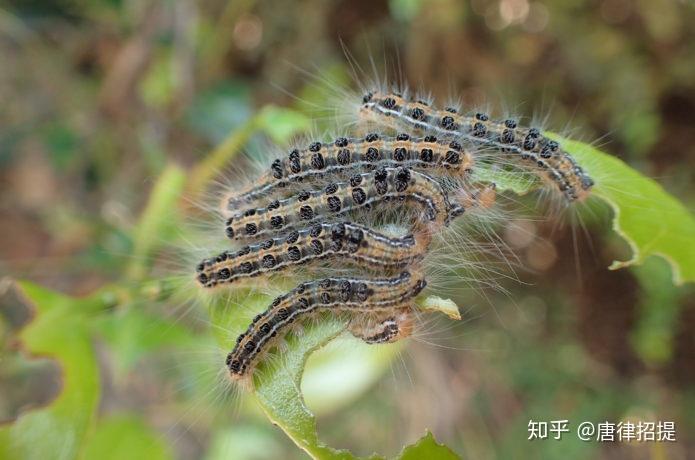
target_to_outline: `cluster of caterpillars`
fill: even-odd
[[[305,281],[286,294],[276,298],[264,312],[256,316],[226,358],[226,365],[233,380],[247,379],[267,353],[282,344],[282,338],[297,325],[319,314],[347,315],[349,332],[369,344],[392,342],[411,335],[416,311],[414,299],[427,285],[422,265],[433,238],[442,233],[451,222],[473,207],[487,208],[495,202],[495,184],[473,184],[470,176],[481,151],[488,156],[496,154],[537,174],[568,202],[585,199],[594,182],[561,146],[543,136],[537,128],[520,128],[515,120],[492,122],[486,114],[462,115],[453,109],[438,110],[421,101],[411,101],[398,94],[370,92],[363,96],[359,117],[369,133],[358,137],[340,137],[329,142],[313,142],[303,149],[293,149],[283,158],[276,159],[251,187],[230,192],[223,201],[224,233],[229,240],[246,246],[203,260],[197,267],[197,282],[207,288],[269,278],[302,267],[297,273],[315,273],[329,262],[344,268],[347,275]],[[400,235],[386,229],[393,217],[408,230]]]

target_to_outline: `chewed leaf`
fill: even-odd
[[[341,334],[346,329],[346,318],[324,314],[318,322],[304,326],[301,336],[291,335],[286,338],[287,349],[258,364],[253,381],[253,395],[269,419],[283,430],[296,444],[313,458],[324,459],[355,459],[349,451],[333,449],[319,441],[316,418],[306,404],[302,390],[302,380],[307,360],[313,352],[323,347]],[[345,372],[362,373],[362,379],[347,379],[353,388],[336,384],[336,380],[320,376],[322,366],[325,375],[327,365],[333,374],[337,370],[324,360],[336,357],[336,352],[321,350],[308,374],[308,385],[305,389],[311,394],[317,384],[327,386],[334,392],[343,394],[334,398],[320,392],[313,392],[311,401],[325,408],[340,406],[346,399],[353,399],[363,392],[388,365],[402,347],[402,343],[377,346],[361,344],[349,346],[355,362],[352,368],[342,349],[338,379],[346,380]],[[211,315],[219,344],[225,349],[232,346],[234,338],[248,326],[252,317],[266,308],[271,298],[243,290],[239,290],[230,295],[212,303]],[[422,309],[442,312],[453,318],[460,319],[457,306],[449,300],[432,297],[424,300]],[[384,458],[372,454],[373,459]],[[347,336],[345,340],[358,340]]]
[[[695,281],[695,216],[681,203],[663,189],[661,185],[631,168],[619,159],[580,142],[563,139],[555,135],[551,136],[561,142],[563,146],[591,176],[597,184],[593,187],[592,195],[608,203],[614,211],[613,228],[630,245],[633,254],[631,259],[624,261],[614,261],[610,268],[615,269],[635,264],[640,264],[651,255],[661,256],[670,263],[673,273],[673,280],[675,284],[691,281]]]
[[[354,458],[346,451],[337,451],[322,444],[318,439],[315,416],[306,406],[300,388],[300,384],[306,361],[311,353],[332,340],[344,330],[345,323],[337,319],[332,321],[327,319],[313,326],[307,326],[301,338],[288,338],[288,351],[260,366],[254,377],[254,395],[268,418],[280,427],[301,448],[315,458]],[[246,329],[254,315],[264,310],[271,299],[267,296],[252,294],[240,289],[231,296],[213,304],[210,312],[220,347],[231,348],[235,337]]]
[[[419,303],[420,308],[427,311],[436,311],[442,313],[455,320],[461,320],[461,317],[459,309],[455,302],[450,299],[446,299],[436,296],[428,296]]]
[[[12,424],[0,428],[0,458],[42,459],[73,459],[77,457],[84,439],[95,419],[100,392],[98,367],[88,331],[88,317],[103,305],[98,298],[75,299],[27,282],[18,283],[19,290],[34,307],[34,318],[22,331],[19,337],[24,348],[28,353],[49,357],[56,360],[61,368],[62,386],[60,395],[47,406],[24,413]]]
[[[346,324],[338,319],[327,319],[312,327],[308,327],[300,340],[292,340],[289,344],[289,351],[283,354],[281,362],[269,363],[262,369],[255,381],[255,394],[266,415],[275,423],[301,448],[314,458],[325,459],[351,459],[355,458],[347,451],[339,451],[322,444],[318,439],[316,421],[315,417],[306,406],[300,388],[300,384],[304,366],[308,355],[334,338],[344,330]]]
[[[421,459],[436,460],[460,460],[460,457],[447,447],[437,443],[431,432],[427,432],[425,436],[416,443],[412,445],[405,447],[399,456],[397,460],[417,460]]]

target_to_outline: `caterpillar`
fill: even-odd
[[[382,270],[404,266],[423,257],[429,241],[426,234],[421,234],[417,238],[412,234],[397,238],[390,237],[362,225],[349,222],[328,223],[322,222],[290,232],[287,236],[277,236],[258,243],[248,245],[236,251],[226,251],[213,258],[203,260],[197,267],[197,281],[202,287],[210,288],[223,283],[232,283],[239,280],[272,274],[285,269],[328,258],[341,258],[363,268],[367,266]]]
[[[338,271],[349,267],[348,277],[332,273],[325,279],[308,280],[275,300],[264,312],[256,316],[226,357],[226,366],[233,381],[249,382],[257,366],[301,320],[339,314],[347,329],[354,336],[369,344],[387,343],[411,336],[417,311],[410,302],[427,285],[419,267],[427,267],[429,280],[436,284],[439,272],[456,273],[459,281],[468,272],[478,284],[494,284],[494,278],[482,280],[474,270],[489,260],[485,245],[469,244],[472,235],[495,238],[495,229],[486,226],[500,218],[492,209],[496,200],[496,183],[476,184],[475,165],[492,166],[492,175],[509,153],[515,169],[529,170],[558,190],[567,202],[582,201],[589,195],[594,181],[559,144],[543,135],[539,129],[522,127],[514,120],[493,121],[483,112],[469,117],[450,107],[440,111],[427,103],[385,91],[367,93],[359,104],[359,122],[369,125],[327,142],[315,141],[275,159],[249,188],[231,191],[223,196],[222,209],[226,238],[248,244],[237,251],[227,251],[197,264],[197,283],[206,289],[269,276],[308,265],[311,273],[324,275],[332,263]],[[429,247],[432,239],[466,210],[474,210],[470,224],[448,229],[439,246]],[[451,263],[441,263],[440,257],[450,257]],[[453,255],[458,247],[466,253]]]
[[[441,185],[427,174],[404,168],[384,168],[371,172],[354,174],[348,181],[331,183],[322,189],[303,190],[289,198],[273,201],[264,208],[250,208],[228,217],[225,232],[228,238],[235,240],[253,238],[258,238],[271,232],[285,231],[300,223],[306,224],[319,220],[340,218],[350,211],[362,208],[371,209],[375,203],[392,200],[405,200],[417,202],[425,208],[425,220],[437,227],[448,224],[450,220],[464,213],[464,208],[457,204],[451,204]]]
[[[289,331],[292,324],[321,311],[357,313],[372,313],[382,310],[392,310],[396,307],[402,308],[425,288],[427,283],[423,277],[415,273],[403,272],[395,278],[370,279],[348,278],[330,278],[302,283],[290,292],[275,299],[266,311],[256,316],[245,332],[238,336],[235,346],[227,356],[225,362],[232,380],[241,380],[250,376],[262,356],[268,351]],[[374,335],[367,337],[376,340]]]
[[[231,194],[225,200],[226,212],[233,212],[243,206],[248,206],[268,197],[281,197],[286,194],[287,187],[293,183],[301,183],[316,176],[327,177],[346,176],[355,172],[362,172],[383,167],[407,167],[415,169],[428,169],[455,177],[464,177],[473,167],[473,158],[456,140],[442,140],[432,136],[420,138],[411,138],[407,133],[400,133],[394,137],[382,137],[377,133],[369,133],[362,139],[339,137],[330,143],[312,142],[307,149],[293,149],[286,158],[273,161],[269,170],[257,179],[257,184],[248,190]]]
[[[355,316],[351,319],[348,329],[352,335],[360,339],[369,344],[378,344],[395,342],[411,335],[414,328],[415,316],[412,307],[403,307]]]
[[[417,131],[432,132],[449,138],[466,140],[472,144],[493,148],[499,151],[517,154],[522,161],[539,171],[558,188],[569,202],[584,200],[589,194],[594,181],[557,142],[542,135],[539,129],[519,127],[517,121],[510,119],[500,122],[492,121],[486,113],[477,113],[473,116],[462,115],[454,108],[448,107],[443,110],[433,108],[423,101],[411,101],[396,93],[367,92],[363,97],[359,115],[367,120],[394,127],[404,126]]]

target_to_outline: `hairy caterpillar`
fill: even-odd
[[[393,137],[382,137],[376,133],[369,133],[362,139],[338,138],[330,143],[313,142],[307,149],[293,149],[285,159],[275,159],[268,171],[258,178],[256,185],[246,191],[235,193],[225,199],[226,210],[231,212],[243,206],[247,207],[261,199],[271,196],[278,198],[284,195],[286,187],[293,183],[300,183],[315,176],[332,177],[339,177],[383,167],[396,167],[401,166],[416,169],[430,169],[443,174],[464,177],[473,165],[473,159],[471,154],[463,150],[458,142],[450,140],[439,140],[433,136],[427,136],[423,138],[411,138],[407,133],[401,133]]]
[[[406,127],[416,131],[430,132],[450,138],[466,140],[474,145],[493,148],[499,151],[514,153],[524,162],[540,172],[560,190],[568,201],[584,200],[589,194],[594,182],[567,152],[563,151],[558,143],[547,138],[536,128],[520,128],[515,120],[509,119],[501,123],[490,120],[488,114],[478,113],[473,116],[460,115],[454,107],[441,110],[431,107],[424,101],[411,101],[396,93],[367,92],[363,97],[359,115],[367,120],[393,127]]]
[[[348,327],[351,334],[369,344],[375,344],[390,343],[408,337],[412,334],[414,327],[415,316],[412,308],[408,307],[380,311],[373,313],[367,313],[352,318]]]
[[[404,266],[423,257],[428,242],[427,235],[423,234],[416,237],[411,234],[398,238],[389,237],[362,225],[349,222],[328,223],[322,222],[291,232],[285,236],[278,236],[259,243],[248,245],[237,251],[226,251],[214,258],[203,260],[197,267],[199,284],[208,288],[224,283],[232,283],[239,280],[272,274],[287,268],[300,265],[327,258],[340,257],[357,266],[384,269]]]
[[[226,236],[232,240],[257,238],[272,232],[286,231],[299,223],[305,224],[320,220],[338,218],[353,210],[364,208],[370,210],[375,203],[392,200],[401,200],[414,201],[423,206],[425,210],[425,220],[432,223],[436,227],[447,225],[449,221],[463,213],[464,208],[457,204],[451,204],[441,185],[428,175],[405,168],[381,168],[375,171],[355,174],[348,181],[331,183],[323,189],[303,190],[288,199],[275,200],[265,207],[248,209],[230,216],[226,222]]]
[[[226,365],[233,380],[241,380],[251,375],[255,366],[264,354],[272,348],[289,331],[292,324],[321,311],[357,313],[372,313],[382,310],[390,311],[402,308],[426,287],[426,282],[421,275],[404,272],[396,278],[384,279],[330,278],[303,283],[288,293],[275,299],[266,311],[256,316],[246,331],[239,336],[233,349],[226,358]],[[367,337],[375,340],[376,334]]]
[[[311,272],[328,278],[308,281],[275,300],[269,308],[254,319],[225,360],[232,380],[247,382],[265,355],[276,346],[297,321],[337,313],[345,315],[347,331],[369,344],[387,343],[412,335],[416,311],[409,301],[425,286],[424,277],[405,274],[397,278],[372,278],[377,271],[381,277],[393,276],[396,270],[413,270],[413,266],[427,267],[428,279],[438,284],[437,276],[457,275],[457,290],[463,277],[481,285],[495,285],[495,280],[480,275],[504,276],[498,271],[489,268],[490,256],[504,255],[497,240],[486,246],[476,244],[475,236],[495,240],[496,229],[486,226],[500,217],[493,208],[496,199],[495,172],[509,157],[514,167],[510,174],[526,169],[545,180],[569,202],[584,200],[594,182],[560,146],[534,129],[520,128],[514,120],[495,122],[483,113],[467,118],[454,109],[437,110],[420,101],[414,102],[397,94],[369,93],[362,102],[354,100],[361,113],[351,121],[369,125],[327,142],[312,142],[304,149],[293,149],[283,157],[269,160],[271,164],[249,188],[227,192],[222,203],[226,237],[234,241],[251,241],[247,247],[200,262],[197,275],[199,284],[207,288],[275,274],[307,263]],[[493,167],[485,185],[473,183],[475,163]],[[337,225],[360,230],[359,244],[348,236],[336,238],[332,235]],[[479,216],[445,230],[451,220],[469,209]],[[349,277],[341,277],[335,272],[347,268]],[[438,244],[430,248],[430,239],[439,236]]]

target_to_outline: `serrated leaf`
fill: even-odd
[[[38,459],[73,459],[78,456],[84,439],[94,421],[100,394],[99,371],[88,331],[89,316],[104,306],[98,298],[75,299],[28,282],[19,282],[18,290],[34,307],[34,318],[20,333],[19,338],[26,352],[55,359],[61,368],[62,387],[58,396],[46,406],[23,413],[14,423],[0,428],[0,455],[4,458]]]
[[[446,446],[437,443],[432,433],[428,431],[424,437],[414,444],[406,447],[401,453],[398,458],[398,460],[418,460],[422,459],[433,460],[460,460],[461,457],[457,455]]]
[[[134,416],[122,415],[116,415],[100,421],[95,431],[89,438],[85,446],[83,459],[116,460],[126,458],[130,460],[165,460],[173,458],[171,450],[160,435],[149,427],[140,419]]]
[[[604,153],[595,148],[580,142],[563,139],[555,135],[549,136],[558,140],[563,146],[591,176],[596,183],[592,191],[592,195],[606,202],[614,211],[613,228],[632,248],[632,257],[625,261],[614,261],[610,268],[615,269],[642,263],[651,255],[657,255],[667,260],[671,266],[673,282],[677,284],[695,280],[695,217],[682,203],[665,191],[661,185],[631,168],[618,158]]]

